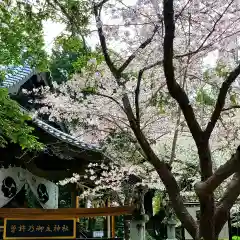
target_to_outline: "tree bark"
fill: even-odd
[[[172,204],[175,212],[180,220],[191,235],[195,238],[197,231],[197,227],[196,223],[189,213],[184,205],[183,199],[180,194],[180,190],[176,181],[167,164],[166,164],[157,157],[150,146],[149,142],[147,140],[141,130],[136,124],[132,109],[127,94],[123,98],[123,104],[126,111],[129,122],[132,129],[139,143],[146,155],[148,160],[155,168],[160,178],[163,182],[169,195]]]
[[[233,177],[228,186],[222,198],[218,204],[217,205],[215,215],[215,219],[216,223],[215,228],[216,235],[218,235],[229,217],[229,214],[230,210],[234,203],[237,199],[240,193],[240,174],[238,171]]]
[[[233,154],[231,158],[225,163],[218,168],[212,175],[213,176],[209,177],[206,181],[203,181],[196,183],[195,188],[197,195],[207,195],[212,192],[214,192],[215,189],[222,184],[222,182],[233,174],[238,169],[240,169],[240,154],[239,150],[240,148],[239,146],[235,154]]]
[[[201,195],[199,196],[200,204],[200,235],[206,240],[213,240],[215,237],[215,228],[214,215],[215,209],[214,196],[213,192],[203,196]],[[199,143],[197,143],[199,159],[200,160],[201,176],[201,180],[204,181],[211,177],[213,173],[212,170],[212,163],[211,154],[209,146],[208,141],[207,139],[203,139],[203,141]]]

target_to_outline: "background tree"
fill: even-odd
[[[41,20],[43,16],[41,15],[37,15],[32,12],[31,5],[22,3],[23,4],[17,4],[6,1],[0,2],[0,18],[1,22],[0,35],[0,46],[1,52],[0,56],[1,74],[1,79],[4,79],[6,73],[11,73],[11,66],[16,66],[23,65],[27,62],[30,66],[34,65],[37,69],[42,70],[46,67],[46,55],[44,49],[43,33],[42,28]],[[0,100],[1,104],[0,123],[1,134],[0,137],[0,146],[4,147],[8,141],[20,144],[22,148],[26,148],[32,150],[41,148],[42,146],[32,134],[33,128],[29,127],[26,121],[31,119],[21,112],[17,103],[10,99],[6,89],[0,88]]]
[[[49,70],[51,74],[51,80],[58,83],[64,82],[71,78],[73,74],[77,72],[81,72],[81,69],[86,65],[88,60],[95,57],[100,61],[104,58],[97,52],[92,50],[84,44],[81,38],[76,36],[66,35],[60,35],[55,39],[49,64]]]

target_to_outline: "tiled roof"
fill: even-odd
[[[1,87],[8,88],[9,93],[12,94],[16,94],[22,85],[32,77],[35,73],[35,71],[29,67],[27,66],[23,67],[19,66],[21,67],[13,67],[9,69],[10,71],[10,73],[6,74],[5,78],[3,82],[1,82]]]
[[[0,87],[4,88],[8,88],[9,93],[12,94],[17,94],[21,86],[32,77],[35,73],[35,71],[29,67],[25,66],[26,67],[16,67],[10,68],[11,73],[7,74],[5,78],[1,83]],[[67,143],[83,148],[87,150],[97,151],[101,150],[94,145],[84,144],[86,143],[81,142],[76,138],[57,129],[53,127],[47,123],[38,118],[33,118],[33,122],[39,127],[56,138]],[[22,110],[28,114],[30,114],[30,112],[22,107],[21,108]]]

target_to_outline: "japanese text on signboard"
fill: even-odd
[[[39,238],[44,237],[68,237],[73,238],[75,235],[75,221],[74,219],[70,220],[23,220],[7,219],[5,225],[5,230],[6,238],[12,238],[10,237],[19,238],[23,238],[21,237],[30,238],[35,237]]]

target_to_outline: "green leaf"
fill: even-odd
[[[237,105],[236,94],[232,94],[231,96],[230,94],[230,102],[231,100],[232,105]]]
[[[209,81],[211,77],[210,74],[210,70],[209,69],[205,71],[204,71],[203,75],[203,79],[207,82]]]
[[[1,132],[0,137],[0,146],[5,147],[8,142],[19,144],[23,149],[34,150],[40,150],[44,147],[33,134],[33,128],[28,125],[26,121],[30,120],[31,118],[21,112],[17,103],[9,98],[7,89],[0,88],[0,131]]]
[[[213,106],[215,103],[214,99],[204,90],[203,89],[199,91],[197,95],[196,100],[198,103],[210,106]]]
[[[86,94],[92,94],[96,93],[96,88],[92,87],[87,87],[83,89],[82,88],[82,92]]]
[[[217,76],[219,77],[226,78],[228,76],[229,72],[226,66],[227,65],[221,64],[223,63],[218,63],[215,69],[216,73]]]

